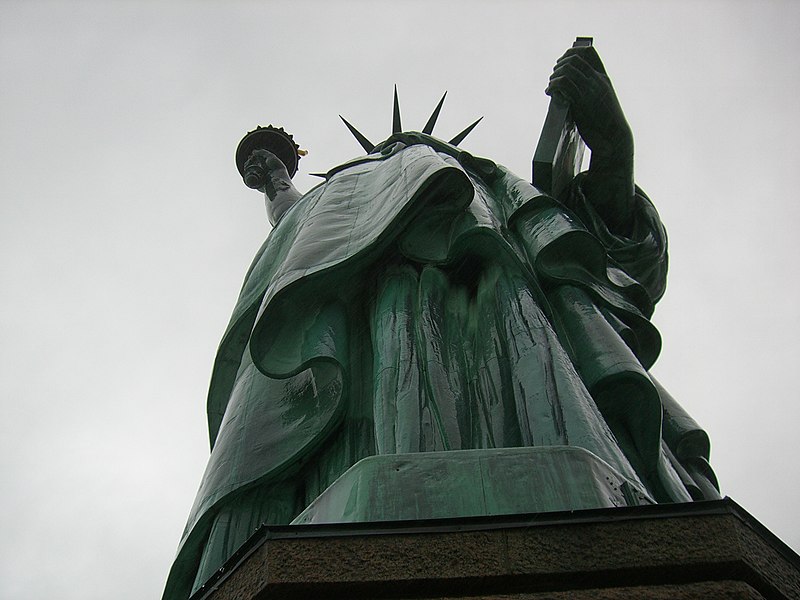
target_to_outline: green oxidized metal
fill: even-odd
[[[440,451],[415,472],[433,474],[450,451],[534,447],[575,465],[557,502],[579,496],[582,472],[601,466],[618,479],[619,498],[628,503],[679,502],[718,497],[705,434],[648,373],[660,350],[660,336],[648,319],[664,290],[667,267],[667,237],[653,205],[638,187],[620,203],[603,196],[621,190],[596,143],[597,169],[577,176],[559,198],[549,196],[490,160],[477,158],[425,133],[397,133],[361,158],[330,170],[324,183],[302,196],[282,215],[253,262],[217,354],[208,399],[211,456],[163,597],[185,598],[202,584],[262,523],[289,524],[362,458],[420,454]],[[468,455],[455,455],[450,488],[474,495]],[[440,492],[437,502],[454,505],[434,514],[454,515],[470,501]],[[403,505],[382,514],[380,503],[360,513],[377,520],[405,513]],[[587,467],[557,449],[574,448],[597,463]],[[341,480],[352,481],[384,463],[374,462]],[[495,505],[524,506],[512,498],[500,498]],[[424,494],[424,486],[407,486],[407,494]],[[608,205],[627,207],[609,218]]]

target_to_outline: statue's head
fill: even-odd
[[[281,128],[270,125],[266,127],[258,127],[244,136],[237,147],[235,158],[238,169],[248,187],[263,191],[265,174],[275,171],[276,165],[280,171],[284,166],[289,178],[293,177],[297,171],[300,158],[306,154],[294,141],[292,136]],[[383,153],[397,142],[401,142],[406,145],[425,144],[433,147],[437,150],[456,156],[460,154],[458,145],[483,118],[478,119],[448,142],[435,138],[432,134],[446,95],[444,94],[421,131],[403,131],[400,118],[400,112],[396,86],[394,96],[392,135],[380,144],[373,144],[351,124],[340,116],[355,138],[368,154]],[[277,158],[283,166],[271,163],[272,157]]]
[[[446,95],[446,91],[421,131],[403,131],[401,123],[400,111],[396,85],[394,95],[392,135],[387,140],[376,145],[371,142],[349,122],[340,115],[340,117],[355,138],[368,154],[381,151],[396,141],[400,140],[407,144],[413,138],[412,143],[422,143],[434,146],[443,146],[456,147],[472,130],[482,119],[482,116],[453,138],[448,143],[431,136]]]

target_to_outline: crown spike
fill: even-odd
[[[466,138],[467,136],[484,117],[481,117],[452,139],[448,143],[454,146],[456,146]]]
[[[375,144],[371,142],[343,117],[339,115],[341,119],[356,139],[366,152],[368,154],[375,148]]]
[[[447,93],[446,90],[443,95],[435,109],[425,125],[422,131],[422,133],[430,135],[432,134],[434,128]]]
[[[392,132],[393,134],[402,132],[402,128],[401,121],[399,104],[396,83],[394,89],[393,114],[393,119]]]

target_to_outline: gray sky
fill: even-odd
[[[0,466],[4,483],[0,511],[0,598],[159,597],[208,456],[204,402],[214,354],[250,260],[268,231],[262,198],[242,184],[232,160],[238,139],[257,124],[284,125],[308,152],[294,181],[302,191],[317,183],[307,172],[323,171],[361,152],[337,117],[340,112],[376,142],[390,133],[392,84],[398,85],[405,128],[421,128],[444,89],[449,94],[436,133],[447,139],[482,114],[486,118],[461,146],[526,176],[548,103],[543,93],[552,65],[577,35],[593,35],[637,139],[637,180],[655,202],[670,233],[671,269],[667,293],[654,314],[665,348],[653,372],[709,433],[721,489],[797,551],[800,535],[796,429],[800,413],[795,375],[800,363],[797,270],[799,216],[794,176],[798,168],[800,74],[795,42],[800,26],[800,4],[795,2],[426,2],[0,2],[0,402]]]

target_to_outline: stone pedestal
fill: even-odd
[[[499,598],[509,600],[627,598],[662,599],[705,598],[800,598],[800,558],[732,500],[486,517],[475,517],[371,523],[351,523],[262,527],[210,582],[194,596],[193,600],[254,600],[268,598],[372,599]]]

